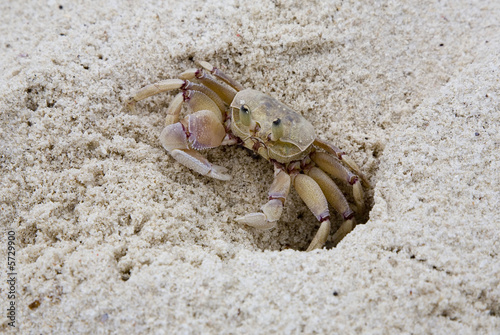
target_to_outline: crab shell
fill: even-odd
[[[316,136],[314,128],[310,122],[287,106],[259,91],[251,89],[244,89],[236,94],[231,104],[231,130],[233,134],[244,142],[244,146],[254,150],[257,148],[258,153],[268,160],[273,160],[283,163],[288,163],[292,161],[301,160],[309,154]],[[250,110],[252,119],[257,125],[245,126],[240,120],[240,108],[245,105]],[[280,119],[283,126],[283,134],[278,140],[272,141],[272,124],[275,119]]]

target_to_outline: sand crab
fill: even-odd
[[[176,95],[169,107],[164,128],[160,136],[161,143],[174,159],[183,165],[203,175],[222,180],[230,180],[226,168],[212,164],[198,151],[223,145],[239,144],[259,154],[274,165],[274,179],[270,188],[268,202],[262,206],[260,212],[247,214],[235,220],[256,228],[267,229],[275,227],[281,213],[292,183],[299,195],[321,224],[307,251],[323,247],[330,233],[330,215],[328,203],[343,217],[344,222],[331,239],[335,245],[355,226],[354,214],[342,192],[327,173],[352,185],[353,195],[358,212],[365,208],[362,184],[369,188],[369,182],[352,159],[338,148],[316,137],[314,127],[302,116],[270,96],[252,89],[246,89],[239,83],[225,74],[219,69],[204,61],[199,61],[200,68],[189,69],[181,74],[178,79],[169,79],[146,86],[136,92],[127,102],[129,108],[134,109],[136,102],[160,93],[180,89],[180,93]],[[192,113],[180,120],[179,116],[183,103],[187,104]]]

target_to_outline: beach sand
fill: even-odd
[[[500,334],[500,1],[407,1],[366,3],[355,1],[273,1],[147,2],[5,2],[1,4],[0,41],[1,291],[0,330],[13,330],[5,310],[13,300],[16,307],[15,328],[25,334],[75,333],[242,334]],[[359,225],[335,248],[304,252],[320,224],[293,190],[277,227],[263,232],[235,222],[234,218],[258,210],[266,201],[273,173],[272,164],[235,145],[208,150],[205,155],[213,162],[228,168],[233,180],[225,182],[204,177],[185,168],[168,155],[159,142],[166,111],[175,93],[161,94],[138,103],[135,113],[123,107],[133,91],[152,82],[170,78],[195,65],[197,59],[211,62],[243,84],[273,96],[302,114],[316,127],[317,135],[348,152],[368,177],[373,187],[366,190],[367,213],[358,213]],[[15,299],[7,299],[7,237],[15,235]],[[331,216],[335,228],[341,223],[337,214]]]

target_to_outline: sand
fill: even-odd
[[[289,1],[221,1],[217,2],[169,1],[113,2],[2,2],[0,27],[1,247],[0,330],[12,330],[6,311],[12,300],[16,307],[15,328],[25,334],[73,333],[240,334],[500,334],[500,25],[500,1],[414,2],[309,1],[305,4]],[[206,153],[210,160],[229,169],[233,180],[224,182],[197,175],[171,159],[158,141],[167,108],[175,93],[163,94],[138,103],[135,114],[123,107],[132,91],[152,82],[175,77],[185,69],[195,67],[195,60],[208,60],[247,86],[266,92],[300,112],[316,127],[317,135],[349,152],[369,178],[373,187],[366,190],[367,212],[358,214],[360,224],[336,247],[304,253],[319,225],[295,192],[291,192],[278,227],[264,232],[236,223],[233,218],[257,210],[266,201],[273,166],[236,146],[212,149]],[[7,237],[15,234],[15,299],[8,299]],[[332,221],[335,226],[341,223],[337,216]]]

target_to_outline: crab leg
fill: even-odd
[[[289,192],[290,184],[290,175],[280,168],[275,166],[275,172],[274,179],[269,192],[269,201],[261,207],[262,212],[250,213],[242,217],[236,218],[236,222],[246,224],[259,229],[269,229],[275,227],[277,222],[281,216],[283,208],[283,205]]]
[[[174,98],[169,107],[167,111],[167,115],[165,119],[165,126],[167,126],[175,123],[179,121],[179,117],[183,102],[184,102],[184,94],[182,93],[178,93]]]
[[[188,80],[192,80],[196,79],[203,85],[209,89],[217,94],[225,103],[229,105],[233,100],[236,93],[235,89],[222,84],[218,82],[211,76],[203,71],[203,69],[195,69],[190,69],[180,74],[180,78]]]
[[[304,174],[299,174],[294,177],[293,183],[297,192],[306,205],[321,223],[321,225],[311,243],[306,251],[310,251],[323,247],[327,239],[330,232],[330,213],[329,213],[327,200],[320,187],[314,179]]]
[[[364,198],[362,186],[358,176],[351,172],[346,168],[336,159],[331,155],[327,153],[321,152],[316,152],[311,155],[311,159],[324,171],[330,174],[334,177],[343,180],[352,185],[354,198],[358,211],[362,211],[364,208]]]
[[[152,84],[146,86],[137,91],[134,95],[127,100],[127,104],[129,108],[133,111],[135,111],[135,103],[142,100],[157,94],[181,88],[184,84],[185,81],[181,79],[169,79]]]
[[[321,148],[331,154],[335,155],[338,159],[342,161],[361,178],[366,187],[371,187],[369,181],[355,162],[343,151],[337,147],[321,139],[317,138],[314,142],[314,146],[315,145]]]
[[[327,174],[317,167],[313,167],[306,173],[317,182],[326,198],[335,210],[346,220],[347,220],[353,217],[354,213],[349,206],[347,201],[341,191],[331,178]]]
[[[148,85],[137,91],[133,96],[128,99],[127,103],[130,109],[134,110],[137,102],[152,96],[162,93],[181,88],[184,93],[184,101],[189,101],[194,96],[198,97],[192,102],[196,102],[197,106],[190,106],[193,110],[208,109],[220,114],[220,111],[225,109],[224,103],[220,97],[215,92],[204,86],[199,84],[193,83],[188,80],[178,79],[169,79]],[[179,114],[182,102],[177,95],[172,103],[168,113],[170,115]],[[205,108],[201,105],[209,105],[209,107]],[[176,109],[176,113],[172,112]]]
[[[199,65],[203,68],[211,73],[219,79],[226,83],[235,89],[235,90],[240,91],[244,89],[244,87],[238,82],[232,78],[228,76],[219,69],[213,66],[209,63],[205,61],[198,61]]]
[[[332,238],[334,245],[337,245],[354,227],[354,213],[349,206],[347,201],[338,187],[334,182],[327,174],[317,167],[313,167],[306,173],[317,182],[328,201],[343,218],[344,222],[334,235]]]

